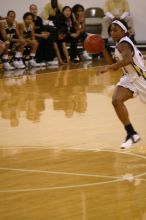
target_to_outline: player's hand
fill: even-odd
[[[107,66],[99,66],[98,65],[96,74],[98,75],[102,74],[106,72],[108,72],[109,68],[109,65],[105,65]]]
[[[43,32],[42,31],[41,36],[43,39],[47,39],[50,35],[50,33],[48,32]]]

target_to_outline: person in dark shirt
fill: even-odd
[[[67,63],[71,62],[70,61],[70,60],[67,47],[66,40],[67,33],[65,27],[59,27],[55,29],[54,34],[53,41],[54,39],[54,47],[56,54],[56,55],[58,59],[59,64],[62,64],[60,65]]]
[[[34,17],[33,19],[34,25],[35,37],[39,43],[36,53],[36,60],[37,62],[42,64],[42,66],[45,65],[46,62],[51,61],[54,59],[55,55],[55,53],[52,39],[51,35],[53,30],[53,28],[48,25],[43,26],[43,21],[41,17],[37,15],[38,13],[38,9],[36,5],[35,4],[31,4],[29,7],[30,12],[32,13]]]
[[[62,13],[59,14],[54,17],[53,22],[55,27],[58,28],[64,27],[64,28],[66,31],[66,40],[67,42],[70,46],[69,53],[71,61],[74,62],[80,61],[80,57],[79,53],[77,49],[78,40],[79,40],[80,31],[76,29],[76,25],[72,15],[72,11],[71,7],[67,6],[66,6],[62,9]]]

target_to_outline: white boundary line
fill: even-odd
[[[64,190],[68,189],[72,189],[79,188],[88,187],[100,185],[107,184],[111,183],[125,181],[122,179],[117,179],[119,180],[115,180],[100,182],[98,182],[86,184],[70,185],[64,186],[52,187],[36,188],[20,189],[7,190],[3,189],[5,190],[0,190],[0,193],[9,193],[24,192],[42,191],[57,190],[64,189]]]
[[[55,190],[64,189],[70,189],[79,188],[88,187],[106,184],[110,183],[114,183],[123,181],[127,180],[131,182],[131,180],[133,181],[134,180],[146,181],[146,179],[137,178],[146,175],[146,173],[142,173],[135,176],[132,176],[132,179],[131,178],[131,176],[130,176],[126,178],[123,176],[118,176],[120,177],[114,176],[109,176],[92,174],[80,173],[62,172],[53,171],[37,170],[27,169],[23,169],[17,168],[19,169],[13,168],[1,167],[0,170],[7,171],[27,172],[34,173],[43,173],[47,174],[64,175],[80,176],[91,177],[106,178],[111,179],[111,178],[115,180],[113,180],[98,182],[82,184],[72,185],[60,186],[52,187],[36,188],[18,189],[6,189],[0,190],[0,193],[4,193],[21,192],[41,191]],[[133,153],[110,150],[102,149],[104,150],[98,149],[94,150],[88,149],[77,149],[73,148],[75,149],[60,149],[63,150],[80,150],[95,152],[104,152],[119,153],[128,155],[143,158],[141,159],[146,159],[146,156],[141,155]],[[0,149],[4,149],[2,148],[0,148]],[[50,148],[47,149],[50,150]]]

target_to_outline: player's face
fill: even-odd
[[[30,9],[30,11],[33,15],[37,15],[38,10],[36,5],[32,5]]]
[[[112,24],[111,29],[110,33],[111,31],[111,36],[114,41],[118,42],[121,38],[125,36],[125,33],[123,29],[117,25],[116,24]]]
[[[7,22],[10,24],[14,24],[12,23],[16,20],[15,19],[16,16],[14,12],[10,12],[8,16],[7,17]]]
[[[25,24],[28,25],[32,23],[33,21],[33,17],[29,15],[29,17],[28,15],[25,19]]]
[[[72,13],[70,8],[66,8],[63,12],[63,14],[66,18],[70,18],[71,14]]]

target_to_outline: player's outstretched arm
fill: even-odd
[[[103,45],[103,47],[102,52],[105,60],[107,64],[108,65],[98,66],[97,67],[97,75],[102,74],[100,73],[104,73],[108,71],[110,67],[114,62],[111,56],[105,47],[105,45]]]
[[[114,63],[114,62],[111,56],[105,47],[104,45],[102,52],[104,57],[104,58],[108,65],[109,64],[110,65]]]

